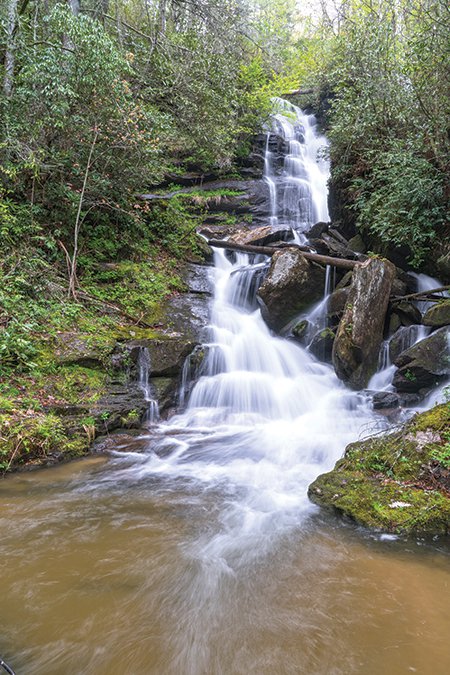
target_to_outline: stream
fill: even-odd
[[[320,512],[307,498],[307,487],[317,475],[331,469],[349,442],[387,428],[386,418],[373,412],[369,395],[348,390],[336,377],[332,368],[293,342],[274,337],[264,323],[256,303],[254,280],[265,263],[265,258],[216,251],[212,274],[215,291],[198,380],[186,390],[186,406],[167,422],[159,422],[150,391],[143,389],[149,404],[149,426],[133,442],[128,438],[108,457],[93,457],[45,471],[12,476],[2,481],[0,495],[2,598],[0,653],[20,675],[120,674],[134,675],[337,674],[415,673],[438,675],[450,672],[449,549],[445,544],[400,540],[388,535],[374,535]],[[268,142],[265,175],[272,198],[272,224],[289,224],[299,242],[306,230],[320,218],[326,218],[327,162],[313,159],[325,141],[316,131],[314,119],[290,105],[277,114],[275,124],[288,145],[283,171],[275,174]],[[143,356],[141,378],[150,369]]]

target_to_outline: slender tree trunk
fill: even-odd
[[[160,32],[162,36],[164,36],[166,32],[166,0],[159,0],[159,16]]]
[[[68,0],[68,2],[74,16],[78,16],[78,15],[80,11],[80,0]]]
[[[80,220],[84,197],[90,169],[92,165],[92,158],[99,132],[98,128],[94,126],[94,134],[87,162],[84,177],[74,228],[73,252],[70,263],[69,282],[69,289],[68,293],[69,297],[76,298],[76,289],[78,284],[77,279],[77,262],[78,252],[79,234],[81,222]]]
[[[17,21],[17,10],[18,0],[9,0],[7,20],[7,43],[4,66],[5,66],[3,88],[5,96],[9,98],[11,95],[13,87],[15,60],[15,37]]]

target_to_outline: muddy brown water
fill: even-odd
[[[0,483],[1,560],[1,614],[0,653],[19,675],[84,675],[211,674],[357,674],[372,675],[410,673],[441,675],[450,673],[450,550],[443,542],[395,541],[374,535],[316,512],[276,543],[231,569],[221,569],[222,560],[202,560],[192,543],[206,537],[221,513],[217,505],[224,497],[217,486],[198,499],[197,488],[186,481],[175,484],[153,476],[121,482],[122,474],[109,459],[93,458],[51,469],[8,477]]]

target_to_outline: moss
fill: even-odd
[[[435,407],[415,417],[411,425],[415,431],[426,431],[427,429],[431,429],[437,432],[448,430],[450,423],[450,404],[446,403]]]
[[[154,329],[147,328],[143,328],[136,326],[120,326],[115,329],[114,334],[118,341],[139,340],[145,340],[160,339],[165,336]]]
[[[397,533],[444,534],[450,532],[450,478],[446,463],[450,424],[450,404],[444,404],[416,416],[399,431],[352,444],[347,447],[344,457],[337,462],[333,471],[319,476],[309,488],[309,495],[312,501],[320,505],[337,511],[368,527]]]

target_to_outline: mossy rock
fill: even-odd
[[[100,333],[96,335],[86,334],[81,334],[73,332],[59,332],[56,337],[55,343],[53,349],[53,359],[59,365],[75,365],[87,368],[102,369],[105,365],[106,359],[112,351],[116,342],[115,337],[112,333]]]
[[[416,416],[399,431],[380,437],[376,437],[352,444],[347,447],[343,458],[337,462],[333,470],[318,477],[310,486],[308,493],[311,500],[321,506],[338,512],[369,528],[395,533],[430,535],[442,535],[450,533],[450,404],[446,403]]]
[[[430,308],[423,317],[422,322],[425,326],[437,327],[446,326],[450,325],[450,300],[447,300],[437,303]]]

